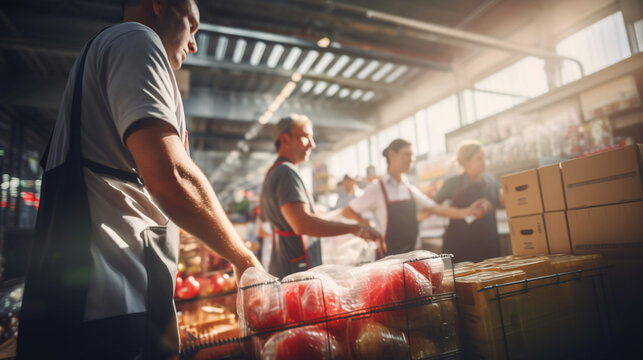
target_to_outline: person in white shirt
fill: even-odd
[[[244,244],[227,217],[207,178],[189,157],[186,125],[182,102],[173,71],[179,70],[188,55],[197,51],[195,35],[201,20],[196,0],[125,0],[123,4],[123,23],[106,28],[86,45],[71,71],[51,140],[45,155],[41,200],[25,285],[17,344],[17,359],[177,359],[180,351],[179,332],[173,297],[177,268],[179,237],[178,227],[190,232],[233,264],[239,277],[248,267],[263,267]]]
[[[414,155],[411,143],[403,139],[396,139],[383,150],[383,155],[387,160],[387,173],[378,181],[370,184],[365,188],[362,196],[354,199],[341,211],[344,217],[355,220],[363,224],[369,224],[361,215],[372,211],[375,219],[375,228],[384,235],[388,255],[400,254],[414,250],[419,232],[417,215],[429,213],[453,218],[479,217],[483,215],[487,200],[481,199],[475,202],[468,207],[459,209],[437,204],[417,188],[409,183],[404,174],[410,170],[414,159]]]

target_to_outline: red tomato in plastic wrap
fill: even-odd
[[[432,294],[432,289],[430,281],[408,264],[396,264],[376,269],[368,278],[363,296],[363,302],[368,309],[372,307],[393,306],[399,302],[411,300],[430,295]],[[373,313],[372,318],[386,325],[398,328],[403,328],[406,324],[406,314],[405,310],[388,310],[390,311],[378,312]]]
[[[306,326],[277,333],[266,342],[262,351],[261,358],[265,360],[314,360],[339,359],[343,357],[339,346],[333,335],[315,326]]]
[[[274,328],[282,325],[286,323],[286,305],[284,299],[284,294],[279,284],[269,284],[249,288],[244,290],[243,295],[243,303],[245,318],[251,328],[256,330]]]
[[[295,276],[293,282],[284,282],[282,285],[285,295],[287,311],[287,319],[288,323],[295,323],[303,321],[319,320],[333,316],[345,312],[341,304],[340,295],[340,290],[336,283],[329,278],[299,279]],[[345,318],[328,322],[328,330],[337,335],[343,335],[346,321]],[[318,325],[322,329],[326,330],[326,323],[323,322]]]
[[[417,271],[425,277],[430,280],[432,288],[434,294],[444,292],[440,290],[443,279],[444,273],[444,264],[441,258],[432,258],[430,259],[426,259],[414,261],[407,263],[410,265]]]

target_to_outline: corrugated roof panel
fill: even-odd
[[[330,63],[335,57],[332,53],[327,52],[323,54],[323,55],[317,63],[314,68],[314,71],[319,74],[322,74]]]
[[[292,69],[299,58],[302,52],[302,50],[298,47],[292,47],[283,63],[283,68],[286,70],[290,70]]]
[[[302,73],[303,74],[307,73],[314,62],[318,57],[319,53],[315,50],[309,50],[304,59],[300,65],[299,64],[298,72]]]
[[[243,39],[239,38],[235,41],[234,53],[233,51],[232,61],[235,63],[240,63],[242,60],[245,53],[245,50],[247,45],[247,41]]]
[[[362,80],[368,77],[380,64],[380,62],[376,60],[371,60],[369,64],[364,67],[357,75],[358,79]]]
[[[223,36],[219,36],[217,40],[217,43],[215,53],[215,59],[219,61],[221,61],[224,59],[228,44],[229,41],[227,37]]]
[[[344,71],[342,75],[343,77],[347,77],[348,78],[352,77],[355,73],[365,62],[365,60],[361,58],[356,58]]]
[[[250,64],[254,66],[255,66],[259,65],[266,47],[265,43],[261,41],[257,41],[254,45],[250,59]]]
[[[273,46],[267,61],[267,66],[271,68],[275,68],[277,65],[285,49],[283,45],[280,44],[276,44]]]
[[[379,81],[388,73],[395,67],[394,66],[391,62],[384,64],[379,70],[374,73],[371,79],[376,82]]]

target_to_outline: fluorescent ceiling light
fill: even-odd
[[[285,49],[283,45],[279,44],[275,44],[277,45],[274,45],[267,61],[267,65],[271,68],[277,67],[276,66],[283,53]]]
[[[391,63],[387,63],[379,69],[372,77],[373,82],[374,81],[380,81],[387,73],[393,69],[394,65]]]
[[[314,82],[310,80],[306,80],[302,83],[301,87],[301,91],[302,93],[306,93],[311,90],[314,84]]]
[[[344,98],[345,98],[350,94],[350,90],[345,88],[342,88],[339,93],[338,96],[343,99]]]
[[[209,34],[204,32],[200,32],[197,37],[197,47],[198,51],[196,55],[199,56],[205,56],[207,55],[209,40]]]
[[[310,50],[306,55],[304,59],[300,65],[297,71],[303,74],[307,73],[313,63],[317,58],[319,54],[316,50]]]
[[[379,65],[379,61],[373,60],[357,74],[357,78],[361,80],[364,79],[370,75]]]
[[[257,66],[260,62],[264,52],[266,45],[264,42],[259,41],[257,42],[256,42],[253,50],[251,55],[250,62],[253,66]]]
[[[215,54],[215,58],[220,61],[224,58],[228,42],[228,38],[224,36],[219,36],[217,43]]]
[[[333,77],[337,75],[342,68],[349,62],[350,58],[349,56],[345,55],[341,55],[337,61],[333,65],[327,73],[327,75]]]
[[[375,95],[375,92],[371,91],[366,92],[362,98],[363,101],[366,102],[370,101]]]
[[[232,59],[234,63],[240,63],[242,59],[245,52],[246,47],[247,43],[246,40],[242,39],[237,39]]]
[[[323,73],[326,68],[330,62],[334,59],[335,56],[331,53],[326,52],[317,63],[315,66],[314,71],[315,72],[319,74]]]
[[[327,87],[328,83],[324,81],[319,81],[316,85],[313,91],[314,93],[314,94],[318,95],[323,92],[326,87]]]
[[[385,81],[386,83],[390,83],[396,80],[403,74],[408,70],[408,66],[402,65],[395,70],[386,77]]]
[[[302,50],[298,47],[292,47],[283,64],[283,68],[286,70],[291,70],[298,59],[302,52]]]
[[[338,84],[331,84],[333,85],[329,86],[326,92],[326,95],[330,97],[331,97],[337,93],[337,92],[340,88]]]
[[[354,100],[355,100],[361,97],[363,93],[364,92],[360,89],[356,89],[351,96],[351,99]]]
[[[351,78],[350,77],[365,63],[364,59],[360,58],[356,58],[343,73],[343,77]]]

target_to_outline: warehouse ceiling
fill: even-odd
[[[582,0],[567,0],[567,8],[552,0],[341,0],[200,0],[201,24],[197,37],[198,53],[188,57],[178,78],[183,91],[193,157],[219,192],[260,183],[266,168],[275,156],[271,140],[272,126],[279,118],[292,112],[307,114],[314,122],[318,154],[331,151],[380,128],[392,119],[383,119],[383,107],[405,97],[418,97],[418,82],[446,75],[462,79],[463,65],[481,54],[481,44],[422,29],[421,25],[428,24],[501,39],[513,37],[529,24],[541,22],[551,8],[573,13]],[[46,137],[52,127],[69,70],[82,45],[103,27],[121,21],[121,0],[5,0],[0,11],[0,71],[3,87],[0,91],[0,113],[35,125],[35,129]],[[616,1],[592,1],[595,8],[611,7]],[[524,45],[533,45],[541,40],[528,33]],[[505,57],[515,55],[505,51]]]

